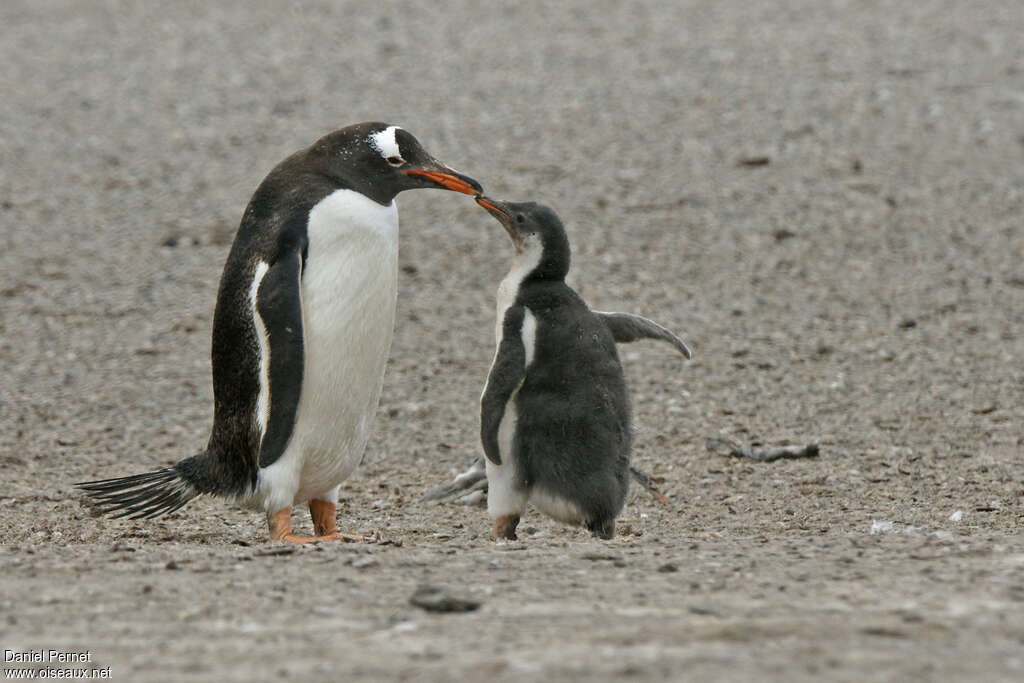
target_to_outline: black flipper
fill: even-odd
[[[637,315],[626,313],[607,313],[594,311],[595,315],[602,319],[610,330],[616,342],[621,343],[626,343],[646,338],[665,341],[673,346],[689,360],[692,356],[691,351],[681,339],[665,328],[651,320]]]
[[[292,434],[302,387],[304,367],[304,346],[301,289],[302,263],[302,244],[296,243],[288,246],[275,263],[270,266],[263,278],[256,296],[256,310],[268,337],[269,353],[269,407],[267,421],[259,452],[258,465],[261,469],[272,464],[284,453]]]
[[[522,341],[521,333],[525,310],[523,306],[513,305],[506,311],[503,324],[502,340],[497,350],[481,399],[481,439],[486,458],[496,465],[501,465],[501,458],[498,437],[499,426],[505,413],[507,403],[521,384],[525,376],[525,365],[526,353]]]

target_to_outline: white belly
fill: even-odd
[[[351,474],[360,461],[372,430],[393,333],[397,288],[398,220],[395,204],[384,207],[351,190],[338,190],[320,202],[310,214],[308,255],[302,278],[302,290],[305,364],[301,394],[291,441],[279,460],[260,472],[259,491],[264,508],[270,512],[329,493]]]

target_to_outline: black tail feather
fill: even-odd
[[[135,519],[156,517],[179,509],[201,493],[187,481],[177,469],[172,467],[137,475],[75,484],[95,501],[97,506],[106,514],[115,513],[113,517]]]
[[[150,487],[140,491],[130,499],[118,499],[119,513],[111,516],[115,518],[129,517],[133,519],[159,515],[157,511],[179,500],[178,491],[172,490],[155,489]]]
[[[165,478],[169,469],[168,468],[142,474],[87,482],[77,483],[75,487],[89,491],[115,491],[123,489],[125,485],[137,486],[146,483]]]

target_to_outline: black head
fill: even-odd
[[[402,191],[421,188],[441,188],[474,195],[482,193],[480,183],[442,164],[429,155],[414,136],[400,127],[378,122],[368,122],[345,127],[325,136],[304,151],[305,161],[315,172],[323,174],[340,186],[355,190],[382,204],[388,204]]]
[[[570,264],[570,247],[564,227],[558,215],[549,207],[532,202],[520,203],[503,202],[477,195],[476,201],[501,223],[509,235],[516,249],[516,259],[536,265],[528,273],[527,278],[563,280],[568,273]]]

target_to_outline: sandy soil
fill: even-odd
[[[1024,13],[1011,3],[885,2],[568,2],[545,8],[526,2],[485,9],[478,3],[205,3],[8,1],[0,4],[0,404],[0,649],[91,651],[91,667],[109,667],[113,680],[948,680],[1007,681],[1024,679],[1024,230]],[[594,307],[648,314],[683,334],[696,353],[689,363],[653,342],[622,348],[635,407],[637,466],[661,478],[669,505],[637,493],[609,543],[529,514],[519,542],[494,544],[481,507],[422,504],[421,494],[465,467],[478,454],[476,403],[492,352],[493,294],[511,255],[501,228],[465,197],[434,191],[403,195],[399,319],[376,430],[363,467],[344,485],[341,528],[376,535],[381,543],[290,548],[267,543],[264,519],[216,500],[200,500],[166,519],[132,523],[96,517],[72,486],[75,481],[146,471],[199,451],[210,423],[209,336],[218,277],[242,209],[259,180],[281,158],[337,126],[370,118],[403,124],[439,158],[479,179],[496,198],[543,200],[564,215],[574,247],[573,283]],[[711,453],[705,440],[723,436],[745,443],[821,443],[818,459],[757,463]],[[409,602],[424,583],[480,604],[475,611],[433,614]]]

